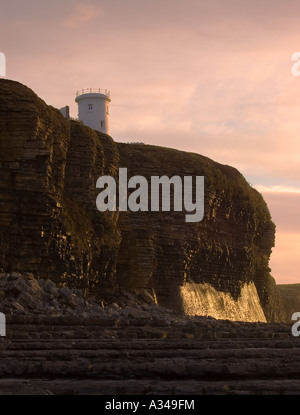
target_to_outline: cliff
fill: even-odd
[[[290,325],[292,321],[291,319],[293,314],[296,313],[300,312],[300,284],[281,284],[277,286],[277,288],[283,300],[284,306],[284,308],[286,312],[286,323],[290,323]]]
[[[278,305],[279,297],[268,264],[274,242],[275,228],[265,202],[260,194],[248,184],[242,175],[234,168],[217,163],[203,156],[160,147],[115,143],[110,137],[94,131],[74,121],[67,122],[57,110],[48,106],[29,89],[19,83],[1,79],[0,87],[0,272],[29,272],[40,278],[49,278],[57,284],[84,289],[86,294],[113,301],[126,292],[144,293],[147,298],[181,313],[196,315],[210,315],[220,318],[251,321],[279,321],[285,319],[283,306]],[[205,176],[205,217],[200,223],[185,223],[185,212],[99,212],[96,207],[97,194],[96,181],[100,176],[111,175],[117,180],[120,167],[128,168],[128,177],[140,175],[148,179],[152,176]]]

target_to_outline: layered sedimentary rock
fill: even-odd
[[[69,124],[61,115],[59,111],[47,105],[25,86],[11,81],[1,80],[0,86],[0,268],[4,271],[32,272],[37,275],[52,278],[57,282],[64,282],[92,290],[99,283],[114,292],[115,260],[120,238],[119,232],[115,225],[118,216],[98,215],[95,203],[96,196],[95,179],[100,175],[112,172],[118,161],[118,154],[112,139],[103,136],[101,141],[95,132],[76,123]]]
[[[266,205],[261,195],[250,187],[242,175],[234,168],[216,163],[203,156],[152,146],[117,144],[110,137],[94,131],[74,121],[68,123],[57,110],[48,106],[29,89],[15,82],[0,79],[0,272],[32,272],[37,278],[50,278],[56,283],[84,289],[86,293],[113,300],[126,291],[145,290],[155,297],[158,303],[182,313],[198,314],[206,312],[219,318],[236,318],[238,311],[233,312],[228,309],[242,310],[247,320],[271,321],[282,320],[284,311],[276,305],[276,286],[269,273],[268,263],[274,240],[275,228]],[[139,174],[149,180],[151,176],[205,176],[205,218],[200,223],[185,223],[185,212],[99,212],[96,207],[96,182],[99,176],[110,175],[117,180],[120,167],[128,168],[128,178]],[[216,301],[205,305],[199,292],[213,295]]]
[[[235,169],[229,166],[222,165],[202,156],[159,147],[118,144],[120,155],[120,165],[128,167],[128,176],[140,175],[149,179],[154,175],[205,176],[205,215],[203,221],[196,223],[185,223],[185,212],[143,212],[120,214],[119,223],[123,236],[118,256],[117,275],[122,285],[126,287],[139,285],[154,288],[160,303],[179,311],[184,310],[189,302],[189,313],[197,314],[202,305],[197,302],[199,287],[208,284],[212,291],[228,294],[232,307],[236,307],[236,315],[241,303],[240,296],[247,291],[250,283],[253,283],[252,298],[258,293],[258,298],[254,301],[263,308],[257,311],[256,316],[264,314],[267,320],[281,319],[284,312],[275,302],[274,297],[276,293],[275,283],[269,273],[268,261],[274,243],[275,227],[271,220],[269,211],[261,195],[254,189],[250,187],[242,175]],[[214,309],[210,307],[210,315],[226,318],[231,315],[223,307]],[[218,298],[215,304],[222,304],[222,299]],[[190,297],[194,297],[192,311]],[[247,301],[247,296],[242,299],[244,305]],[[249,309],[243,311],[249,314]]]
[[[42,308],[54,296],[60,304],[57,311],[44,315],[35,309],[7,316],[7,337],[0,337],[0,394],[61,395],[146,395],[151,399],[156,395],[177,395],[246,394],[299,394],[300,352],[299,338],[291,336],[291,325],[226,321],[203,317],[176,316],[164,309],[151,306],[133,307],[100,307],[90,302],[84,306],[70,307],[72,297],[66,288],[57,289],[51,281],[35,281],[23,274],[24,281],[12,273],[12,282],[5,292],[11,297],[14,289],[26,288],[19,295],[19,300],[25,305],[23,292],[32,295],[32,290],[40,299]]]

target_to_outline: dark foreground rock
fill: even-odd
[[[2,287],[5,296],[0,303],[0,311],[6,314],[6,337],[0,338],[0,394],[69,395],[87,394],[116,395],[153,395],[160,394],[183,395],[226,394],[298,394],[300,386],[300,340],[291,335],[291,324],[246,323],[202,317],[188,317],[177,315],[150,302],[151,296],[140,296],[140,304],[130,305],[131,296],[124,296],[120,303],[108,305],[85,299],[79,290],[75,292],[64,287],[58,287],[50,281],[37,281],[31,276],[14,274],[0,279],[10,278],[10,283]]]
[[[300,381],[300,339],[291,337],[289,326],[257,323],[237,323],[201,318],[170,320],[169,316],[147,318],[143,314],[139,317],[87,318],[36,316],[17,316],[7,317],[7,337],[0,339],[0,394],[41,394],[46,395],[75,394],[114,394],[118,395],[137,394],[169,394],[173,395],[188,394],[200,395],[207,394],[282,394],[299,393]]]

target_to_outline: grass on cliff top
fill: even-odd
[[[278,284],[277,286],[280,291],[286,296],[296,296],[300,298],[300,283],[296,283],[292,284]]]

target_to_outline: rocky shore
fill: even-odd
[[[13,273],[0,275],[0,311],[6,314],[7,336],[0,338],[0,394],[76,395],[81,394],[127,395],[132,394],[154,395],[159,394],[185,395],[222,394],[298,394],[300,386],[300,340],[291,335],[291,324],[246,323],[203,317],[186,317],[157,306],[150,293],[146,292],[120,296],[119,304],[107,304],[84,298],[84,292],[56,286],[52,281],[37,280],[30,274],[24,275]]]

